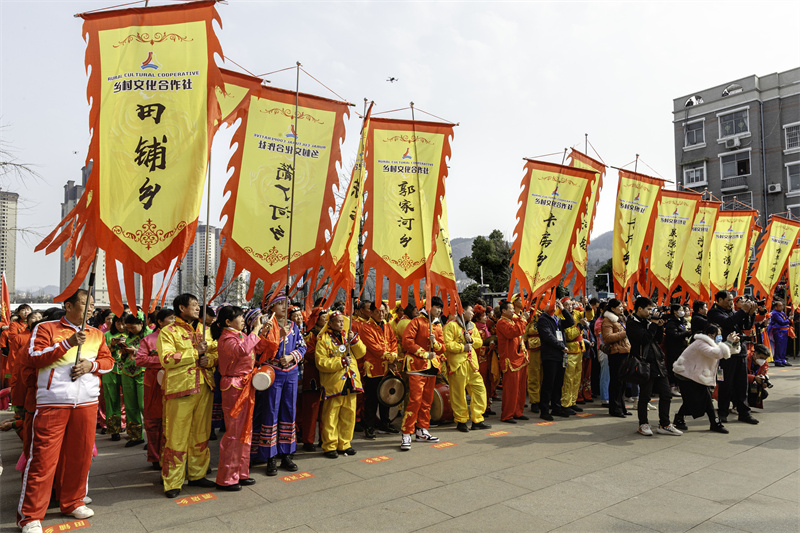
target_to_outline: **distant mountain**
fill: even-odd
[[[59,286],[52,285],[48,285],[43,287],[37,286],[20,287],[16,287],[16,292],[25,292],[34,295],[58,295],[61,291]]]
[[[597,236],[590,240],[588,251],[588,262],[599,261],[605,262],[612,257],[613,235],[613,231],[610,231]]]
[[[458,280],[465,280],[469,278],[458,267],[461,258],[472,255],[472,245],[476,237],[471,238],[453,238],[450,242],[453,256],[453,260],[456,278]]]

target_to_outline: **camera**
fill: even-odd
[[[762,386],[764,388],[772,388],[773,386],[768,376],[769,375],[764,374],[762,375],[763,379]]]

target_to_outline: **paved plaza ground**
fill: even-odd
[[[164,498],[158,472],[151,470],[142,447],[129,448],[98,434],[99,456],[94,459],[89,483],[95,516],[89,520],[91,531],[135,533],[149,531],[238,532],[261,531],[325,532],[332,531],[525,531],[614,532],[639,531],[749,532],[772,533],[800,531],[800,366],[770,371],[774,385],[763,412],[753,411],[761,423],[753,427],[731,418],[729,436],[709,432],[705,418],[688,422],[690,430],[682,436],[638,436],[636,419],[609,418],[597,403],[589,404],[584,418],[557,419],[553,425],[537,425],[538,417],[514,426],[489,417],[493,430],[460,434],[453,424],[431,429],[443,442],[437,447],[415,442],[410,452],[399,452],[399,437],[380,434],[375,442],[357,435],[353,443],[358,455],[329,460],[318,453],[298,453],[295,459],[300,469],[294,481],[265,476],[263,465],[250,471],[257,483],[236,493],[213,491],[206,497],[203,489],[185,486],[179,501]],[[14,433],[0,435],[4,472],[0,480],[0,528],[15,532],[14,519],[21,479],[14,468],[22,446]],[[53,526],[73,521],[52,507],[42,525]],[[211,443],[213,468],[217,465],[219,440]],[[656,411],[651,411],[651,424],[657,421]],[[673,414],[681,402],[673,401]]]

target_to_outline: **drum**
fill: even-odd
[[[254,375],[252,381],[253,386],[256,390],[261,391],[267,390],[274,382],[275,378],[275,372],[273,368],[269,366],[264,366],[261,370]]]
[[[406,388],[405,384],[401,378],[395,375],[390,373],[383,378],[379,384],[378,389],[378,399],[381,404],[390,407],[394,407],[402,403],[406,393]]]
[[[435,387],[433,400],[431,407],[431,423],[441,423],[453,421],[454,415],[451,407],[449,385],[445,383],[438,383]]]
[[[159,386],[162,386],[162,384],[165,372],[164,369],[160,369],[162,370],[159,370],[156,376],[156,380]]]

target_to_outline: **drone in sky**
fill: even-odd
[[[390,82],[391,83],[395,83],[393,82],[399,81],[399,79],[395,77],[388,77],[386,81]]]

